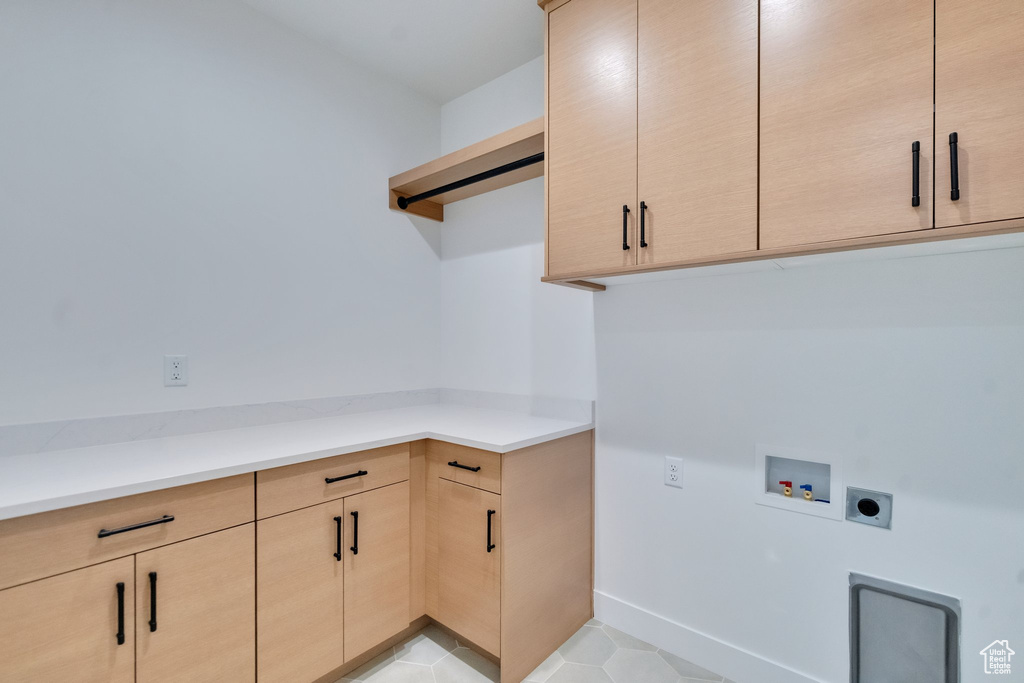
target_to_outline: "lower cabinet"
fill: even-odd
[[[259,683],[291,683],[295,681],[312,681],[330,672],[342,663],[344,642],[344,617],[343,542],[342,533],[344,501],[338,500],[257,521],[257,618],[259,634],[257,645]]]
[[[259,637],[257,645],[259,683],[310,681],[320,678],[409,626],[410,521],[408,480],[257,521],[258,568],[257,603]]]
[[[500,661],[502,683],[520,683],[593,616],[592,553],[592,432],[586,432],[499,454],[434,440],[426,441],[423,506],[425,549],[423,560],[425,614]]]
[[[86,682],[162,682],[180,680],[195,682],[253,681],[255,677],[254,528],[251,523],[0,591],[0,681],[33,683],[70,680]]]
[[[500,656],[501,561],[500,516],[500,495],[441,478],[439,485],[438,535],[439,539],[438,615],[442,623],[495,656]]]
[[[10,683],[37,683],[41,681],[79,681],[85,683],[128,683],[135,680],[134,585],[134,557],[126,557],[0,591],[0,680]]]
[[[344,646],[345,661],[349,661],[409,626],[410,578],[410,500],[409,481],[346,497],[344,503],[346,530],[344,556],[345,631]]]
[[[255,677],[255,612],[253,596],[255,589],[255,535],[252,523],[137,554],[135,561],[136,682],[153,683],[176,680],[203,682],[253,681]]]
[[[433,619],[501,662],[502,681],[520,682],[591,616],[592,440],[588,432],[502,454],[434,441],[334,457],[314,468],[306,463],[266,471],[263,495],[265,517],[256,519],[255,476],[241,476],[0,521],[0,657],[0,682],[45,683],[71,680],[89,683],[242,683],[304,683],[342,675]],[[60,553],[78,548],[70,560]]]

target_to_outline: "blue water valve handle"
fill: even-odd
[[[804,484],[806,485],[800,485],[800,489],[808,491],[808,492],[812,491],[812,486],[808,484]]]

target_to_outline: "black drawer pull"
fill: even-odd
[[[116,641],[119,646],[125,643],[124,617],[124,598],[125,584],[121,582],[116,583],[118,619],[118,630],[116,634]]]
[[[949,136],[951,175],[951,200],[956,201],[960,199],[959,179],[958,168],[958,133],[953,131]]]
[[[920,142],[916,141],[912,143],[912,207],[916,207],[920,206],[920,192],[919,188],[920,168]]]
[[[342,557],[342,516],[336,516],[333,518],[336,523],[336,551],[333,555],[337,561],[341,561]]]
[[[646,202],[641,201],[639,206],[640,212],[640,248],[645,248],[649,246],[645,240],[645,215],[647,207]]]
[[[149,572],[148,576],[150,585],[150,620],[148,621],[150,632],[155,632],[157,629],[157,572]]]
[[[165,515],[158,519],[147,521],[111,530],[101,529],[98,534],[98,538],[103,538],[122,533],[170,522],[175,520],[174,515]]]
[[[358,511],[353,511],[350,513],[353,518],[353,546],[350,547],[350,549],[354,555],[358,555]]]
[[[360,470],[355,473],[344,475],[337,477],[331,477],[325,478],[325,482],[328,484],[357,477],[364,476],[368,474],[368,472],[364,470]]]
[[[481,466],[472,467],[460,464],[456,461],[451,461],[446,464],[452,467],[463,469],[474,472],[477,472],[481,470]]]
[[[496,511],[494,510],[487,510],[487,542],[486,549],[489,554],[496,546],[492,542],[492,518]]]
[[[623,226],[622,231],[622,250],[629,250],[627,227],[628,221],[628,215],[630,211],[627,205],[622,206],[623,213],[622,222]]]

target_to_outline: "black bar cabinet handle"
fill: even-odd
[[[350,549],[354,555],[358,555],[358,511],[353,511],[349,514],[351,514],[353,518],[353,546],[350,547]]]
[[[102,538],[126,532],[148,527],[170,522],[175,520],[174,515],[165,515],[158,519],[143,522],[111,530],[101,529],[98,534],[98,538]]]
[[[149,572],[148,576],[150,585],[150,611],[151,615],[148,623],[149,625],[150,632],[155,632],[157,629],[157,572]]]
[[[629,250],[630,248],[628,242],[627,233],[627,229],[628,215],[630,211],[627,205],[623,205],[623,232],[622,239],[623,237],[622,248],[624,250]]]
[[[125,584],[121,582],[116,583],[118,619],[118,630],[116,634],[116,641],[118,645],[124,644],[125,640],[124,617],[124,598]]]
[[[333,518],[336,523],[336,552],[333,554],[337,561],[341,561],[342,557],[342,516],[336,516]]]
[[[489,554],[496,546],[492,542],[492,518],[496,511],[494,510],[487,510],[487,542],[486,549]]]
[[[949,136],[951,175],[951,200],[956,201],[960,199],[959,179],[958,168],[958,132],[952,132]]]
[[[337,477],[329,477],[325,478],[325,482],[328,484],[357,477],[364,476],[368,474],[368,472],[364,470],[360,470],[355,473],[344,475]]]
[[[639,206],[640,212],[640,241],[639,243],[641,248],[646,248],[648,245],[645,239],[645,215],[647,207],[646,202],[641,201]]]
[[[473,472],[477,472],[481,470],[481,466],[472,467],[466,465],[460,464],[456,461],[451,461],[447,463],[449,466],[467,470]]]
[[[915,140],[912,144],[912,159],[913,163],[912,180],[912,206],[916,207],[920,206],[920,192],[919,188],[920,168],[920,142]]]

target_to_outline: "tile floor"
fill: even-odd
[[[595,620],[591,620],[567,641],[525,680],[531,683],[732,683],[720,676]],[[385,652],[363,666],[351,672],[338,682],[360,681],[371,683],[495,683],[500,680],[498,667],[474,651],[460,645],[457,640],[434,626],[429,626],[405,642]]]

